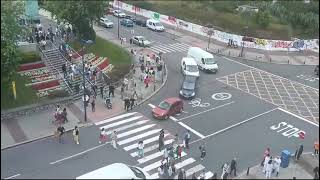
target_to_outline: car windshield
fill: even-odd
[[[171,105],[167,102],[163,101],[159,104],[159,108],[165,110],[169,110]]]
[[[155,24],[155,26],[162,26],[162,24],[158,22],[153,24]]]
[[[198,67],[195,65],[188,65],[187,67],[187,71],[192,72],[197,72],[198,71]]]
[[[138,168],[130,166],[128,167],[134,172],[135,176],[141,179],[146,179],[146,178],[142,171],[141,172]]]
[[[183,89],[185,90],[189,90],[190,91],[195,89],[195,83],[191,82],[184,82],[183,85]]]
[[[218,63],[212,58],[206,58],[204,59],[205,63],[206,64],[210,65]]]

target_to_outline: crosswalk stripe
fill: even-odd
[[[142,168],[143,170],[148,171],[149,171],[156,168],[160,167],[161,163],[162,160],[160,160],[156,162],[146,166]],[[181,157],[183,157],[187,155],[185,154],[187,153],[183,152],[181,153]]]
[[[126,125],[115,129],[113,130],[119,132],[135,126],[141,125],[145,123],[151,121],[149,120],[143,120],[127,125]]]
[[[156,46],[161,49],[161,48],[166,50],[170,52],[172,51],[172,48],[169,47],[165,44],[160,44]]]
[[[157,54],[159,54],[160,51],[157,49],[150,47],[150,50],[156,53]]]
[[[151,48],[151,49],[164,52],[165,53],[172,52],[158,46],[153,46],[149,48]]]
[[[190,164],[196,161],[192,158],[189,158],[181,162],[176,164],[175,166],[176,170],[180,169],[180,168]],[[159,177],[158,173],[155,173],[151,175],[152,179],[158,179]]]
[[[148,124],[150,125],[146,125],[132,130],[119,134],[118,135],[117,137],[120,138],[125,137],[132,134],[145,130],[150,128],[156,125],[157,124]]]
[[[133,117],[120,121],[110,124],[109,124],[105,126],[100,127],[101,130],[103,128],[106,129],[120,125],[128,122],[134,121],[142,117],[143,116],[137,116]]]
[[[192,47],[190,45],[183,43],[178,43],[186,47]]]
[[[204,169],[206,168],[202,165],[200,164],[196,166],[191,168],[186,171],[186,175],[187,177],[193,174],[194,173],[195,173]]]
[[[160,156],[163,156],[164,152],[164,150],[160,151],[159,151],[148,156],[146,156],[140,159],[138,159],[138,162],[141,164],[153,159],[154,159]]]
[[[131,112],[133,113],[128,113],[117,116],[103,120],[104,121],[100,121],[96,123],[95,124],[95,125],[99,125],[109,122],[123,118],[131,116],[137,113],[138,112]]]
[[[177,45],[185,49],[189,49],[190,45],[189,45],[182,43],[177,43]]]
[[[176,45],[177,44],[168,44],[169,47],[171,47],[176,50],[181,51],[186,51],[186,49]]]
[[[158,133],[160,133],[158,132],[162,129],[156,129],[149,131],[145,133],[141,134],[138,135],[124,140],[118,142],[119,145],[122,145],[130,142],[135,141],[144,137],[146,137],[153,134]]]
[[[144,154],[146,154],[146,153],[154,150],[158,150],[159,144],[157,144],[144,148]],[[170,139],[165,141],[164,142],[165,146],[166,145],[171,143],[174,142],[174,139]],[[138,156],[138,152],[136,151],[130,154],[133,158],[134,157]]]
[[[158,140],[159,138],[159,136],[155,136],[150,138],[149,139],[143,140],[144,145],[145,145]],[[128,151],[134,149],[138,147],[137,143],[135,143],[126,147],[124,147],[124,150]],[[164,135],[165,137],[169,135],[170,134],[166,134]]]

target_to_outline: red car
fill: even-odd
[[[175,114],[178,113],[182,112],[183,108],[183,102],[181,99],[176,97],[172,97],[172,98],[165,99],[165,100],[161,102],[158,106],[153,109],[152,112],[153,116],[158,119],[168,119],[169,117],[170,116]]]

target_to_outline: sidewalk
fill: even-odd
[[[244,48],[243,53],[243,57],[240,59],[271,63],[283,64],[300,65],[319,65],[319,53],[314,52],[310,51],[296,52],[274,51],[259,50],[252,48]],[[208,45],[208,38],[186,31],[180,30],[179,29],[175,30],[171,27],[167,27],[166,32],[175,35],[179,37],[177,40],[184,43],[202,48],[203,49],[207,49]],[[239,58],[241,51],[242,47],[235,48],[231,48],[227,47],[226,43],[220,42],[216,40],[210,39],[209,51],[213,53],[228,57],[234,57]]]
[[[293,177],[296,177],[296,179],[313,179],[314,174],[313,173],[313,168],[314,168],[319,165],[319,161],[318,156],[313,156],[310,154],[304,154],[300,157],[300,161],[295,161],[292,157],[290,160],[289,166],[286,168],[282,168],[280,167],[279,175],[280,176],[276,177],[274,172],[271,176],[272,179],[293,179]],[[266,179],[265,174],[263,174],[262,169],[262,168],[260,164],[250,168],[248,177],[246,174],[246,171],[240,174],[237,178],[238,179]]]
[[[50,122],[53,118],[54,109],[25,116],[20,116],[14,119],[1,119],[1,149],[7,148],[32,141],[47,137],[52,136],[57,127]],[[68,132],[76,126],[81,127],[89,125],[122,113],[124,112],[124,102],[121,98],[120,87],[115,88],[115,97],[111,99],[113,107],[111,110],[107,109],[101,96],[99,87],[98,88],[96,101],[95,112],[91,112],[91,103],[87,108],[87,122],[84,122],[84,114],[83,101],[79,100],[67,106],[66,105],[69,122],[63,125]],[[163,79],[150,83],[148,88],[145,88],[144,83],[140,81],[140,72],[141,74],[140,66],[136,65],[135,67],[136,73],[127,79],[132,79],[136,84],[136,90],[139,98],[136,102],[136,106],[142,103],[160,90],[160,89],[166,82],[166,72]],[[122,45],[119,39],[113,34],[103,31],[99,31],[99,28],[95,27],[97,35],[104,39],[108,40],[123,47],[130,52],[131,49],[135,49],[138,53],[137,54],[143,53],[145,55],[153,53],[147,50],[146,49],[131,45],[127,42]],[[130,82],[128,87],[125,91],[124,96],[130,97],[134,88]],[[105,84],[105,92],[104,97],[106,97],[108,90],[108,86]],[[135,64],[138,62],[137,55],[134,59]],[[162,71],[167,71],[164,67]]]

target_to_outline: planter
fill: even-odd
[[[35,69],[42,68],[46,66],[44,63],[37,63],[35,64],[30,64],[20,65],[18,69],[18,72],[23,71],[25,71]]]
[[[54,81],[45,82],[34,84],[33,83],[32,88],[36,90],[40,90],[50,88],[57,86],[61,85],[60,84],[58,80],[52,80]]]
[[[100,70],[102,70],[108,66],[109,64],[109,62],[107,58],[105,58],[105,59],[102,63],[97,66]]]

